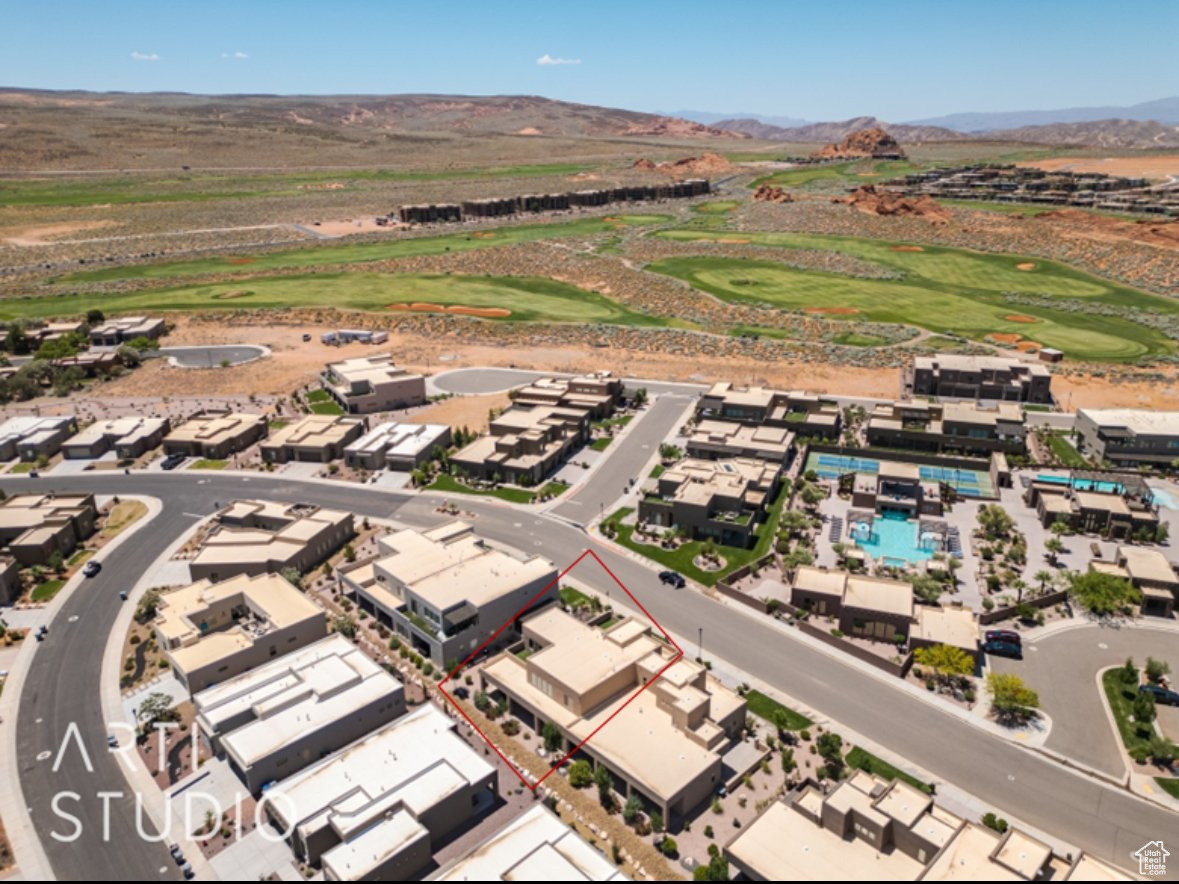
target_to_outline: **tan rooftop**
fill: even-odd
[[[215,415],[198,416],[187,421],[174,428],[167,438],[173,441],[198,442],[208,445],[213,445],[236,438],[255,429],[266,422],[262,415],[246,414]]]
[[[363,426],[363,419],[338,415],[320,415],[314,414],[302,418],[272,433],[269,439],[264,443],[265,447],[276,448],[288,445],[298,447],[321,449],[331,446],[339,446],[358,426]]]
[[[807,565],[803,565],[796,569],[793,585],[795,588],[813,592],[842,597],[845,588],[848,574],[844,571],[832,570]]]
[[[1158,411],[1142,409],[1102,409],[1080,408],[1077,416],[1085,415],[1102,429],[1126,429],[1138,435],[1149,435],[1172,436],[1179,435],[1179,411]]]
[[[977,824],[967,823],[929,866],[922,880],[927,881],[1012,881],[1025,880],[1022,876],[1005,867],[992,862],[991,857],[999,845],[1002,836]]]
[[[912,619],[914,606],[912,586],[907,582],[854,575],[849,575],[843,600],[844,605],[878,612],[899,615]]]
[[[1159,549],[1131,546],[1119,546],[1117,550],[1118,561],[1124,561],[1125,567],[1134,580],[1162,583],[1175,583],[1179,581],[1173,566]]]
[[[911,638],[976,651],[978,643],[978,624],[972,611],[966,608],[921,606],[916,609],[917,622],[910,632]]]

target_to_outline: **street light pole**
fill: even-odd
[[[702,661],[703,657],[702,652],[702,644],[703,626],[698,627],[698,655],[697,659]]]

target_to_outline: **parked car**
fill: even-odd
[[[676,571],[668,570],[664,570],[659,573],[659,578],[662,583],[666,585],[670,585],[677,589],[683,589],[686,585],[686,579]]]
[[[26,474],[30,478],[39,478],[39,472],[36,470],[31,470]]]
[[[1003,642],[1018,645],[1022,645],[1022,638],[1019,632],[1008,630],[999,629],[995,630],[988,630],[984,633],[986,642]]]
[[[119,744],[116,736],[112,734],[107,736],[107,743],[108,747],[113,748],[117,748]]]
[[[990,655],[995,656],[1007,657],[1015,659],[1022,659],[1022,649],[1021,645],[1009,642],[999,641],[988,641],[983,646],[984,652]]]
[[[88,578],[96,576],[102,569],[101,563],[97,561],[91,560],[86,562],[82,569],[84,576]]]
[[[470,694],[469,690],[465,686],[460,686],[453,689],[452,693],[456,698],[466,700],[469,698]]]
[[[161,464],[161,468],[164,470],[173,470],[187,459],[184,455],[177,453],[166,455]]]
[[[195,873],[190,863],[185,861],[180,870],[185,880],[190,880],[195,877]]]
[[[1138,689],[1140,693],[1147,693],[1153,696],[1156,704],[1179,706],[1179,692],[1174,691],[1152,684],[1141,684]]]
[[[49,632],[48,626],[43,624],[38,629],[35,634],[35,637],[38,642],[42,641],[48,636]]]
[[[169,852],[175,862],[179,865],[183,865],[186,861],[183,853],[178,844],[172,843],[169,847]]]

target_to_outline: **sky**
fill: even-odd
[[[1130,104],[1179,94],[1179,64],[1166,61],[1166,42],[1179,32],[1179,3],[1174,0],[1020,0],[921,0],[813,2],[790,0],[598,0],[588,3],[514,1],[509,3],[287,0],[100,2],[0,0],[0,86],[59,89],[304,94],[527,94],[637,110],[747,112],[826,121],[868,114],[896,122],[962,111],[999,111]]]

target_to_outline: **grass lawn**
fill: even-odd
[[[553,497],[559,496],[569,489],[570,485],[560,481],[552,480],[545,484],[538,493],[540,496],[549,495]]]
[[[1056,458],[1060,461],[1063,466],[1070,468],[1087,468],[1089,464],[1070,441],[1065,433],[1057,432],[1052,432],[1047,435],[1048,447]]]
[[[604,436],[594,439],[590,444],[590,449],[597,451],[603,451],[610,445],[614,438],[608,436]]]
[[[525,224],[435,236],[394,238],[370,243],[340,243],[296,249],[285,249],[245,256],[220,256],[78,272],[62,278],[62,282],[105,282],[114,280],[173,279],[231,272],[256,272],[310,267],[325,267],[488,248],[522,242],[611,232],[630,226],[654,225],[670,220],[669,216],[619,214],[545,224]],[[86,312],[84,307],[69,307],[64,312]]]
[[[1052,411],[1052,406],[1032,403],[1024,403],[1023,406],[1025,412],[1042,412],[1046,413]]]
[[[1155,777],[1155,783],[1166,792],[1173,797],[1179,799],[1179,778]]]
[[[353,272],[326,272],[125,293],[53,296],[6,299],[0,304],[0,316],[10,318],[83,313],[98,305],[108,312],[137,312],[293,308],[329,305],[343,309],[384,312],[394,305],[426,304],[438,307],[434,312],[444,312],[446,307],[496,308],[510,311],[508,316],[489,317],[493,321],[533,321],[691,327],[689,322],[639,313],[600,294],[554,280],[537,277],[499,277],[357,271]]]
[[[1115,667],[1102,673],[1102,685],[1110,707],[1113,713],[1122,742],[1126,750],[1131,753],[1138,749],[1149,751],[1150,739],[1154,732],[1152,728],[1147,729],[1144,735],[1140,734],[1136,725],[1132,720],[1132,705],[1137,689],[1125,685],[1120,679],[1121,667]]]
[[[475,489],[459,482],[447,474],[439,474],[434,481],[426,488],[430,490],[459,493],[483,496],[492,496],[508,502],[526,504],[532,502],[533,492],[522,489],[504,487],[496,489]]]
[[[273,432],[282,429],[290,425],[291,421],[279,419],[277,420],[270,420],[268,423],[268,431]]]
[[[559,595],[562,602],[567,606],[571,608],[580,605],[590,605],[590,597],[573,587],[565,586],[559,589]]]
[[[129,501],[124,500],[114,505],[108,513],[100,535],[104,539],[112,539],[148,513],[148,507],[142,502],[133,500]]]
[[[322,415],[343,415],[344,411],[342,407],[334,401],[329,401],[325,402],[318,402],[310,404],[309,408],[313,414]]]
[[[745,695],[749,712],[773,724],[775,716],[779,711],[785,713],[789,731],[795,731],[804,729],[814,724],[811,720],[803,715],[785,706],[756,690],[751,689]]]
[[[848,307],[858,312],[835,318],[908,324],[977,341],[993,333],[1012,333],[1060,349],[1073,358],[1130,362],[1142,357],[1175,352],[1176,345],[1159,331],[1120,317],[1103,316],[1044,307],[1006,303],[1007,292],[1104,304],[1179,315],[1179,302],[1100,279],[1056,262],[928,245],[920,252],[897,250],[903,244],[858,238],[804,234],[741,232],[741,238],[760,246],[814,249],[845,254],[903,274],[901,279],[864,279],[834,272],[800,270],[772,261],[711,256],[665,258],[647,265],[647,269],[680,279],[727,302],[763,305],[798,311],[809,307]],[[654,236],[680,241],[724,241],[733,235],[720,232],[676,229],[655,232]],[[1035,264],[1030,272],[1016,269],[1022,263]],[[1031,324],[1008,317],[1033,316]]]
[[[592,426],[596,429],[604,429],[610,427],[623,427],[630,423],[633,419],[634,415],[622,415],[593,422]]]
[[[886,339],[874,335],[864,334],[854,331],[848,331],[837,334],[833,339],[834,343],[845,346],[868,347],[876,347],[884,345],[888,343]]]
[[[656,479],[660,477],[665,471],[665,467],[661,464],[656,464],[652,469],[649,475],[649,478]]]
[[[42,582],[33,589],[31,593],[31,601],[36,602],[48,602],[52,600],[57,593],[64,585],[66,581],[61,579],[53,579]]]
[[[83,564],[95,554],[95,550],[85,549],[80,549],[71,556],[67,563],[70,567],[74,567]]]
[[[894,780],[899,779],[928,794],[932,794],[932,786],[898,769],[860,747],[855,746],[846,754],[846,762],[851,767],[866,771],[888,780]]]
[[[21,462],[13,465],[8,471],[11,474],[26,474],[35,469],[36,469],[36,464],[29,462]]]
[[[774,538],[779,517],[788,495],[780,489],[776,501],[772,504],[766,521],[757,527],[757,540],[753,548],[748,549],[717,544],[715,549],[725,562],[724,568],[716,572],[703,571],[694,565],[693,561],[700,553],[704,545],[703,541],[695,540],[685,543],[673,550],[667,550],[658,545],[636,542],[633,538],[634,526],[619,524],[633,509],[622,508],[609,516],[604,522],[614,522],[617,526],[616,542],[656,562],[674,570],[706,586],[712,586],[730,572],[765,555]]]
[[[885,160],[877,161],[867,159],[841,163],[810,165],[779,171],[757,179],[749,186],[753,188],[765,184],[791,189],[807,189],[808,185],[817,183],[831,185],[845,184],[851,186],[899,176],[921,170],[923,166],[900,160]]]
[[[222,470],[228,466],[229,461],[224,459],[216,459],[202,458],[192,464],[191,469]]]

